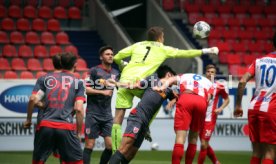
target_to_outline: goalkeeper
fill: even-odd
[[[123,49],[116,54],[114,58],[115,63],[118,64],[121,69],[125,63],[122,59],[129,57],[131,57],[131,59],[127,65],[123,69],[121,75],[120,82],[133,84],[140,80],[145,78],[154,73],[161,64],[168,58],[190,58],[200,56],[203,54],[211,54],[218,55],[218,47],[206,48],[199,50],[182,50],[168,46],[164,46],[164,37],[163,28],[159,27],[151,27],[147,33],[147,40],[145,41],[139,42],[132,45]],[[121,131],[121,125],[125,114],[125,110],[132,107],[132,103],[134,96],[141,98],[143,94],[144,90],[123,88],[119,88],[117,93],[115,117],[114,118],[112,130],[112,149],[114,153],[120,145],[122,136]]]

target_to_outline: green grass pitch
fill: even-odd
[[[167,151],[139,151],[136,156],[134,160],[130,163],[135,164],[170,164],[171,154],[171,152]],[[0,164],[30,164],[32,160],[32,153],[30,152],[0,152]],[[219,151],[221,152],[216,152],[216,154],[219,160],[222,164],[240,164],[249,163],[250,157],[250,152],[227,152]],[[92,155],[91,163],[99,163],[101,152],[97,151],[95,151]],[[53,164],[57,164],[59,163],[58,159],[55,158],[51,156],[47,161],[46,163]],[[211,164],[212,163],[208,158],[205,163],[207,164]],[[193,163],[197,164],[197,156],[196,156]],[[184,163],[184,159],[183,158],[182,163]]]

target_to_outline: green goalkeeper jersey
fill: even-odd
[[[135,82],[139,80],[143,79],[150,75],[154,73],[163,62],[168,58],[181,58],[179,57],[187,58],[200,56],[203,52],[200,50],[182,50],[178,49],[168,46],[166,46],[159,42],[151,41],[142,41],[125,48],[120,51],[114,56],[114,60],[116,64],[120,65],[123,59],[130,56],[131,58],[129,62],[126,67],[122,71],[120,81],[123,82]]]

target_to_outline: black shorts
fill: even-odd
[[[82,152],[80,140],[77,138],[76,133],[75,131],[59,129],[50,128],[46,127],[41,127],[38,134],[36,136],[33,154],[33,163],[44,162],[45,162],[54,149],[58,149],[58,151],[60,155],[61,160],[65,162],[69,162],[82,161]]]
[[[95,139],[99,137],[99,135],[103,137],[106,137],[111,136],[112,127],[113,123],[113,119],[112,118],[105,121],[102,121],[92,116],[92,114],[87,114],[85,120],[85,138],[91,139]]]
[[[139,119],[134,115],[130,114],[128,119],[127,121],[127,125],[125,131],[123,135],[125,137],[131,137],[135,139],[134,146],[138,148],[141,146],[144,139],[145,133],[148,127],[148,125],[144,125],[141,121],[135,120],[135,118]]]

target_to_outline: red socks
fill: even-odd
[[[182,144],[175,144],[174,147],[172,157],[172,164],[180,164],[182,158],[184,153],[184,145]]]
[[[207,153],[207,149],[201,149],[199,155],[198,160],[198,164],[203,164],[205,160]]]
[[[187,150],[185,157],[185,164],[192,164],[194,157],[196,153],[196,144],[189,144]]]
[[[262,162],[262,164],[274,164],[274,161],[270,159],[263,159]],[[253,157],[254,158],[253,156],[251,159],[251,161]],[[255,156],[255,158],[256,158],[256,157]],[[251,164],[251,163],[250,162],[250,164]]]
[[[208,146],[207,149],[207,154],[209,158],[210,158],[213,163],[214,164],[217,162],[217,158],[214,151],[213,150],[211,146]]]

